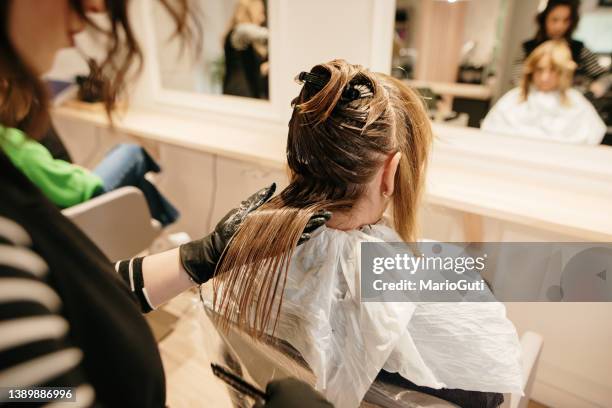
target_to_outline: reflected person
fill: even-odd
[[[267,47],[268,29],[265,25],[266,19],[264,2],[260,0],[239,0],[224,39],[225,65],[225,74],[223,84],[223,94],[263,99],[268,99],[268,51]]]
[[[605,125],[590,102],[578,91],[571,88],[572,77],[577,64],[572,60],[570,50],[564,41],[548,41],[536,48],[526,60],[520,86],[509,91],[494,106],[484,119],[481,128],[486,131],[516,136],[521,136],[573,144],[583,144],[596,145],[601,143],[606,131]]]
[[[513,82],[517,85],[521,77],[523,63],[538,46],[549,40],[564,40],[568,45],[571,51],[571,58],[576,64],[575,76],[573,81],[574,85],[588,84],[595,80],[590,87],[593,92],[598,95],[602,93],[598,91],[598,80],[606,76],[606,69],[599,64],[597,56],[580,41],[575,40],[572,36],[579,23],[579,0],[550,0],[542,11],[535,18],[538,29],[536,35],[522,44],[520,57],[515,62],[513,68]]]

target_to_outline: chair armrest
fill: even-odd
[[[531,394],[533,385],[537,371],[537,367],[542,349],[543,343],[543,339],[541,335],[530,331],[526,331],[521,338],[521,343],[523,367],[523,381],[524,397],[517,394],[512,394],[510,400],[510,408],[527,408]]]

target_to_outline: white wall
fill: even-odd
[[[390,72],[392,24],[387,27],[374,27],[374,20],[379,18],[378,13],[393,10],[393,0],[336,0],[332,1],[322,0],[311,0],[304,2],[281,1],[280,16],[280,29],[283,34],[277,49],[273,43],[270,52],[271,73],[279,72],[279,82],[271,84],[278,87],[280,100],[285,109],[285,118],[289,118],[291,110],[290,102],[297,94],[299,90],[292,79],[301,71],[308,70],[314,65],[337,58],[342,58],[354,64],[361,64],[375,71]],[[384,4],[391,4],[391,7],[380,10]],[[379,28],[387,32],[374,33]],[[375,40],[382,37],[386,40],[379,42]],[[279,54],[274,56],[276,49]]]
[[[504,31],[504,39],[500,50],[498,87],[495,93],[496,99],[515,86],[511,83],[512,66],[513,62],[520,56],[522,42],[532,37],[536,31],[536,25],[534,19],[537,13],[538,1],[532,0],[509,0],[509,8]]]
[[[582,1],[580,10],[581,14],[581,19],[573,38],[583,41],[588,48],[595,52],[609,53],[612,52],[612,7],[598,7],[598,0]]]
[[[489,63],[493,56],[493,51],[497,41],[497,35],[498,21],[501,10],[502,0],[481,0],[477,1],[468,1],[465,19],[465,25],[463,37],[463,43],[471,40],[476,41],[476,48],[470,61],[475,64],[482,65]]]

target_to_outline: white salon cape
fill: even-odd
[[[600,144],[606,132],[606,126],[590,102],[578,91],[574,89],[568,89],[566,93],[568,105],[561,104],[560,92],[541,92],[531,88],[526,101],[522,101],[520,89],[516,87],[504,95],[489,112],[482,123],[481,129],[489,132],[573,144],[582,144],[595,145]]]
[[[289,269],[279,321],[274,336],[286,341],[299,351],[317,377],[316,387],[338,408],[357,407],[381,369],[394,372],[421,386],[505,393],[522,393],[522,375],[520,345],[515,328],[506,316],[504,305],[498,302],[462,303],[360,302],[360,243],[365,241],[378,242],[401,242],[401,238],[389,227],[378,224],[351,231],[343,231],[321,227],[310,240],[296,249]]]

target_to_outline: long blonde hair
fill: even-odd
[[[334,60],[328,63],[315,66],[310,72],[329,79],[321,90],[306,82],[298,97],[293,101],[294,111],[290,121],[287,145],[287,159],[291,174],[289,186],[265,205],[247,217],[229,245],[218,267],[214,281],[214,308],[220,317],[222,326],[234,323],[257,338],[270,329],[274,331],[282,303],[282,297],[291,257],[306,223],[314,213],[322,209],[333,211],[349,209],[364,193],[366,185],[374,176],[388,155],[400,151],[401,157],[395,177],[395,191],[392,197],[394,226],[403,240],[410,242],[416,239],[417,212],[425,178],[425,172],[432,138],[430,124],[422,99],[403,82],[384,74],[372,73],[358,65],[351,65],[342,60]],[[349,101],[344,100],[343,95],[348,86],[366,92],[368,96]]]
[[[534,50],[525,61],[523,68],[523,74],[520,85],[521,95],[522,100],[526,101],[528,97],[529,89],[533,82],[533,76],[536,69],[541,60],[548,57],[552,68],[559,76],[559,90],[561,97],[561,101],[564,105],[568,103],[566,92],[572,85],[574,72],[576,68],[576,64],[572,59],[571,52],[566,42],[562,40],[551,40],[543,43]]]

